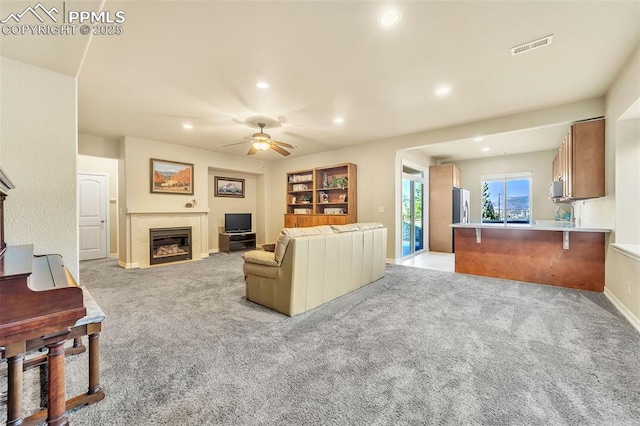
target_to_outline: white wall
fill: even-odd
[[[615,232],[612,236],[613,241],[631,243],[640,248],[640,240],[636,239],[638,235],[638,209],[640,205],[640,195],[637,189],[639,176],[638,145],[637,130],[628,129],[626,124],[617,121],[640,97],[640,45],[621,70],[606,96],[606,109],[607,175],[607,187],[610,203],[614,206],[609,209],[611,216],[615,216]],[[629,257],[609,247],[606,260],[605,293],[640,331],[640,269],[638,257]],[[591,204],[583,206],[587,211],[593,208]]]
[[[60,253],[74,277],[78,278],[78,240],[76,195],[77,113],[76,106],[77,90],[75,78],[15,61],[4,57],[0,57],[0,150],[2,154],[2,168],[16,186],[9,194],[5,203],[5,235],[8,245],[34,244],[35,254]]]
[[[471,199],[471,222],[481,222],[481,197],[482,193],[481,182],[481,176],[485,175],[522,172],[532,172],[532,195],[531,206],[532,220],[541,219],[554,220],[556,205],[548,199],[549,189],[552,173],[552,162],[557,150],[542,151],[523,154],[499,156],[454,162],[461,170],[461,186],[470,191]]]
[[[616,166],[616,178],[615,182],[616,188],[616,242],[636,244],[640,244],[640,124],[640,118],[636,118],[617,122],[616,154],[615,158]]]
[[[118,206],[117,202],[118,192],[118,159],[96,157],[85,155],[78,155],[78,173],[96,173],[108,175],[108,193],[109,203],[108,208],[109,240],[110,256],[116,257],[118,248]],[[117,147],[117,142],[114,141],[115,146]]]
[[[264,233],[262,228],[258,228],[257,223],[258,217],[264,214],[264,208],[258,213],[257,193],[259,176],[239,173],[215,169],[209,169],[208,178],[208,203],[210,210],[208,217],[209,227],[209,252],[219,252],[219,242],[218,235],[220,227],[224,227],[224,223],[225,213],[252,213],[252,227],[253,231],[260,230],[261,237]],[[221,177],[244,179],[245,191],[245,196],[242,198],[230,197],[215,197],[215,176]],[[264,243],[258,237],[258,243]]]
[[[87,134],[78,133],[78,153],[84,155],[104,158],[119,159],[119,140]]]

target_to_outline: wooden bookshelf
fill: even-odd
[[[336,165],[296,171],[287,173],[287,183],[285,227],[306,227],[327,224],[343,224],[357,222],[357,165],[350,163],[344,163]]]

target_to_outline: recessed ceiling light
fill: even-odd
[[[193,125],[189,124],[184,124],[181,126],[185,129],[193,129]]]
[[[333,122],[337,124],[341,124],[344,123],[344,118],[340,117],[335,117],[337,118],[334,118]]]
[[[262,89],[266,89],[270,87],[268,83],[262,81],[257,83],[256,84],[257,87]]]
[[[490,148],[488,147],[483,147],[481,150],[481,151],[486,152],[490,150]]]
[[[380,16],[379,21],[380,26],[385,27],[390,27],[394,25],[400,20],[400,13],[394,10],[389,10],[384,13]]]
[[[475,142],[479,142],[483,140],[483,138],[481,137],[476,137],[472,140]]]
[[[438,86],[434,91],[434,93],[438,96],[444,96],[450,93],[452,89],[451,88],[450,86]]]

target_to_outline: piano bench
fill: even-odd
[[[65,412],[84,405],[91,405],[105,398],[105,394],[100,384],[100,369],[99,360],[100,356],[99,335],[105,316],[103,312],[85,287],[81,287],[83,292],[83,302],[86,309],[86,316],[80,319],[71,327],[67,339],[74,339],[73,347],[65,349],[65,355],[82,353],[87,350],[82,343],[82,336],[88,336],[88,356],[89,384],[87,392],[68,399],[65,403]],[[9,371],[8,377],[11,383],[9,390],[22,388],[22,370],[39,365],[43,368],[48,368],[48,354],[43,354],[20,363],[9,363],[8,367]],[[47,409],[44,409],[22,420],[22,425],[34,425],[44,422],[49,414]],[[46,340],[40,337],[25,341],[26,352],[38,350],[47,346]],[[9,391],[7,398],[8,404],[21,405],[21,395],[14,395]],[[46,400],[46,395],[41,395],[42,399]],[[9,425],[9,420],[16,421],[19,419],[7,419]],[[41,382],[41,393],[44,388]],[[17,387],[19,381],[21,386]],[[19,368],[18,364],[23,364]]]

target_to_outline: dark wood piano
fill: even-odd
[[[87,314],[83,301],[83,291],[77,284],[64,265],[62,257],[57,255],[33,256],[33,245],[23,246],[8,246],[5,252],[0,258],[0,351],[7,360],[8,382],[7,425],[29,424],[28,419],[22,418],[22,374],[26,351],[47,347],[48,351],[47,357],[48,379],[47,412],[46,411],[48,425],[68,425],[66,414],[67,407],[65,395],[65,341],[71,337],[71,328]]]

